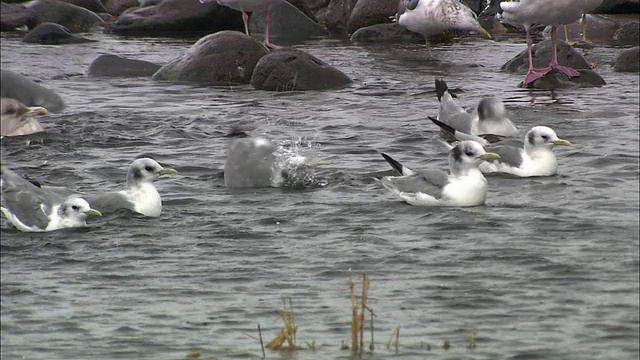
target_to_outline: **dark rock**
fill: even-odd
[[[587,41],[590,42],[598,40],[601,41],[609,41],[620,27],[622,23],[620,16],[616,16],[606,15],[608,16],[587,14],[586,19],[586,29]],[[568,32],[570,41],[581,41],[582,27],[581,21],[577,21],[567,25]],[[564,32],[561,26],[558,31],[559,35],[564,39]]]
[[[597,8],[592,13],[605,14],[623,14],[640,13],[640,0],[604,0],[602,4]]]
[[[483,11],[487,4],[487,0],[461,0],[461,2],[465,4],[477,14],[479,14]]]
[[[121,35],[154,36],[184,35],[203,34],[225,30],[235,30],[244,32],[244,26],[240,12],[236,11],[224,6],[219,5],[214,1],[201,3],[197,0],[165,0],[158,5],[142,8],[121,16],[116,22],[110,24],[105,28],[105,32]]]
[[[119,56],[110,54],[103,54],[96,58],[90,65],[88,71],[88,76],[105,77],[151,77],[161,66],[157,64],[146,61],[123,58]]]
[[[354,8],[358,0],[331,0],[327,8],[323,25],[333,34],[338,35],[347,35],[347,24],[353,8]]]
[[[557,56],[559,64],[573,68],[577,70],[584,69],[591,69],[589,62],[585,59],[583,55],[568,44],[561,40],[557,40]],[[532,49],[533,61],[533,66],[537,68],[547,67],[551,59],[552,44],[550,40],[545,40],[537,44],[533,45]],[[511,73],[526,74],[528,69],[528,57],[527,50],[524,50],[517,55],[502,66],[501,70],[503,70]]]
[[[97,40],[93,40],[72,34],[67,28],[61,25],[53,23],[44,23],[39,25],[28,33],[22,40],[24,43],[31,43],[53,45],[57,45],[77,43],[95,42]]]
[[[616,42],[621,45],[638,45],[640,42],[640,22],[632,22],[626,23],[617,30],[613,37]]]
[[[107,12],[113,15],[118,16],[128,9],[132,8],[143,7],[138,0],[104,0],[105,7],[107,10]]]
[[[635,47],[624,50],[616,57],[614,64],[614,71],[619,72],[640,72],[640,46],[635,46]]]
[[[260,90],[281,91],[306,90],[319,90],[339,88],[346,86],[352,83],[351,79],[339,70],[318,59],[311,55],[300,50],[292,49],[285,49],[274,51],[260,59],[253,72],[251,79],[251,85],[255,88]]]
[[[28,106],[42,106],[51,112],[57,112],[62,110],[66,106],[58,94],[40,85],[20,74],[4,69],[0,69],[0,97],[6,97],[13,98]]]
[[[306,0],[287,0],[287,2],[288,2],[299,10],[315,23],[319,22],[318,21],[313,10],[310,8]]]
[[[389,23],[385,24],[380,24],[364,27],[357,30],[351,37],[351,41],[359,43],[393,42],[396,43],[425,43],[425,39],[423,35],[411,31],[395,23]]]
[[[92,29],[94,26],[104,24],[103,20],[96,14],[84,8],[57,0],[38,0],[29,6],[30,8],[37,12],[40,17],[46,22],[61,24],[72,32],[86,32]]]
[[[317,17],[317,12],[321,9],[325,8],[329,5],[330,1],[331,0],[306,0],[307,3],[310,8],[316,15]],[[322,23],[321,21],[318,22]]]
[[[84,8],[97,14],[100,13],[106,13],[108,12],[106,8],[100,0],[61,0],[61,1],[75,5]]]
[[[540,78],[525,86],[522,81],[517,87],[522,87],[548,90],[566,88],[587,87],[602,86],[607,85],[605,81],[599,74],[592,70],[588,69],[579,69],[580,76],[571,78],[564,74],[556,70],[553,70],[541,78]]]
[[[9,4],[2,1],[0,11],[0,31],[13,31],[21,27],[26,26],[30,29],[35,28],[42,20],[35,11],[19,4]]]
[[[270,7],[269,32],[270,38],[278,38],[286,41],[304,40],[316,37],[325,36],[329,34],[323,27],[309,18],[294,6],[287,2],[278,2]],[[252,14],[249,24],[250,33],[264,33],[264,12],[257,12]]]
[[[397,12],[399,0],[358,0],[351,13],[347,23],[347,33],[352,34],[358,29],[372,25],[387,23],[389,22],[389,17],[394,15]]]
[[[216,85],[234,83],[249,83],[253,71],[259,59],[269,52],[260,42],[238,31],[222,31],[204,37],[199,40],[182,56],[170,62],[155,73],[153,77],[156,80],[167,80],[197,83],[203,85]]]
[[[150,6],[152,6],[160,4],[163,1],[161,0],[143,0],[139,2],[139,7],[142,8]]]

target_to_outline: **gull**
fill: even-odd
[[[0,100],[0,136],[15,136],[26,135],[43,131],[43,127],[34,116],[39,115],[45,115],[49,112],[44,107],[38,106],[28,107],[19,101],[12,98],[2,97]]]
[[[487,181],[478,168],[481,162],[499,158],[498,154],[486,152],[480,144],[474,141],[461,141],[451,148],[449,156],[450,173],[438,170],[425,170],[416,172],[404,166],[383,152],[382,156],[401,176],[387,176],[380,179],[381,184],[395,195],[409,204],[419,206],[455,206],[464,207],[481,205],[485,203],[487,192]]]
[[[1,179],[2,204],[0,210],[11,223],[19,230],[25,232],[46,232],[61,229],[87,226],[86,221],[87,216],[99,216],[103,215],[97,210],[92,208],[87,201],[79,197],[63,197],[57,193],[36,185],[18,175],[2,164],[0,167]]]

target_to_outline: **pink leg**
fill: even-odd
[[[529,68],[524,81],[524,86],[542,77],[552,70],[550,67],[548,68],[537,69],[533,67],[532,54],[532,44],[533,42],[530,36],[529,28],[527,26],[526,31],[526,39],[528,48],[529,64]]]
[[[248,14],[244,11],[242,11],[242,16],[244,24],[245,30],[246,35],[249,35],[248,22]]]
[[[280,49],[281,47],[277,45],[270,43],[269,38],[269,10],[268,8],[265,14],[265,20],[264,18],[265,24],[265,34],[264,45],[271,48],[276,49]]]
[[[569,77],[573,77],[580,76],[579,72],[572,68],[559,65],[557,59],[556,41],[557,35],[557,26],[552,26],[551,32],[552,48],[552,56],[550,64],[549,64],[551,68],[556,69],[567,75]]]

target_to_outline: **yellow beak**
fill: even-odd
[[[102,216],[102,213],[99,211],[95,209],[89,209],[86,213],[87,215],[92,216]]]
[[[158,172],[161,175],[170,175],[177,174],[177,171],[175,169],[169,168],[164,168]]]
[[[568,141],[563,139],[559,139],[555,141],[553,141],[554,146],[555,145],[562,146],[569,146],[573,145]]]
[[[490,39],[492,39],[492,37],[490,33],[481,26],[479,26],[479,31]]]
[[[480,157],[481,160],[486,161],[494,160],[500,158],[500,155],[496,153],[495,153],[490,152],[486,153],[481,156]]]

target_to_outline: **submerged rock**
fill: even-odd
[[[183,81],[197,83],[203,85],[215,85],[233,83],[249,83],[255,67],[259,60],[268,53],[267,48],[253,38],[237,31],[222,31],[204,37],[199,40],[182,56],[170,62],[155,73],[153,79],[160,80]]]
[[[91,30],[94,26],[104,24],[104,21],[96,14],[84,8],[72,4],[57,0],[38,0],[29,7],[36,12],[43,20],[47,22],[59,24],[65,27],[72,32],[86,32]]]
[[[553,70],[541,78],[534,81],[526,86],[521,81],[518,87],[523,87],[539,89],[548,89],[546,90],[567,88],[584,87],[603,86],[607,84],[600,75],[594,71],[589,69],[577,69],[581,76],[570,78],[565,74],[555,70]]]
[[[30,29],[35,28],[42,20],[35,11],[20,4],[9,4],[2,1],[0,11],[0,31],[14,31],[18,28],[26,26]]]
[[[251,84],[254,88],[262,90],[279,91],[308,90],[319,90],[339,88],[346,86],[352,83],[351,79],[339,70],[309,54],[300,50],[290,49],[286,49],[273,52],[261,58],[254,70],[251,80]]]
[[[425,37],[422,35],[411,31],[395,23],[388,23],[384,24],[378,24],[360,28],[350,37],[351,41],[359,43],[378,43],[382,42],[405,43],[425,43]]]
[[[614,64],[614,71],[619,72],[640,72],[640,46],[635,46],[635,47],[628,49],[622,51],[616,58]]]
[[[0,79],[0,97],[6,97],[15,99],[23,103],[28,106],[43,106],[50,112],[57,112],[62,110],[65,106],[64,102],[58,94],[38,84],[22,75],[6,69],[0,69],[1,76]]]
[[[44,23],[39,25],[28,33],[22,40],[24,43],[32,43],[52,45],[57,45],[77,43],[95,42],[97,40],[94,40],[72,34],[67,28],[61,25],[53,23]]]
[[[105,77],[143,77],[152,76],[161,66],[157,64],[146,61],[125,58],[111,54],[103,54],[96,58],[90,65],[88,71],[88,76]]]

